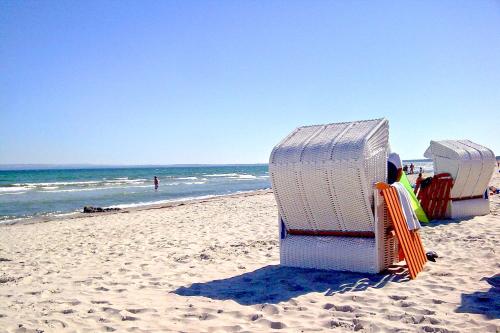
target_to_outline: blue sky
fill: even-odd
[[[467,138],[488,146],[500,155],[500,1],[472,1],[192,1],[0,1],[0,163],[87,163],[110,164],[233,163],[267,162],[271,148],[296,126],[383,117],[390,119],[391,146],[405,158],[421,158],[430,139]]]

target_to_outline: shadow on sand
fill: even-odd
[[[436,220],[432,220],[428,223],[422,224],[422,226],[431,228],[443,225],[455,224],[459,224],[465,221],[467,221],[471,219],[472,217],[468,218],[462,218],[448,219]]]
[[[176,289],[173,293],[183,296],[200,296],[220,300],[233,300],[239,304],[246,305],[269,303],[277,303],[290,300],[292,298],[312,292],[318,292],[330,295],[352,291],[362,291],[368,288],[381,288],[389,282],[399,282],[408,280],[407,271],[402,267],[395,267],[382,274],[370,274],[295,268],[276,265],[269,265],[248,273],[220,280],[215,280],[203,283],[195,283],[189,286]]]
[[[456,310],[456,312],[463,313],[483,314],[490,319],[500,319],[500,273],[491,277],[480,279],[485,280],[492,286],[487,292],[476,292],[469,294],[462,294],[461,299],[461,305]]]

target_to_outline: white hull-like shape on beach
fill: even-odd
[[[492,150],[469,140],[444,140],[440,141],[431,141],[430,145],[424,154],[425,157],[433,159],[434,169],[434,174],[445,173],[449,173],[453,179],[454,183],[450,195],[451,199],[447,211],[447,216],[453,218],[461,218],[489,214],[490,210],[487,188],[495,168],[496,162],[496,157]]]
[[[371,120],[300,127],[296,129],[276,146],[271,153],[269,164],[270,175],[274,194],[278,205],[280,229],[280,260],[282,265],[299,267],[376,273],[385,269],[394,262],[396,252],[394,244],[395,240],[383,231],[388,227],[387,220],[376,216],[384,211],[377,211],[376,206],[381,203],[374,195],[373,184],[386,181],[389,131],[388,121],[384,119]]]

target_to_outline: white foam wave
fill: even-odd
[[[225,174],[214,174],[204,175],[207,177],[235,177],[240,175],[236,173],[227,173]]]
[[[101,181],[76,181],[74,182],[52,182],[32,183],[20,183],[12,184],[13,186],[20,187],[34,187],[53,186],[57,186],[76,185],[80,185],[97,184],[103,182]]]
[[[124,179],[117,179],[113,180],[109,180],[105,182],[107,183],[116,184],[125,184],[142,183],[144,182],[148,179],[130,179],[132,180]]]
[[[23,188],[15,187],[0,187],[0,192],[14,192],[27,191],[28,189],[24,187]]]
[[[181,177],[176,179],[180,180],[195,180],[199,178],[196,177]]]
[[[253,175],[243,174],[242,174],[235,177],[230,177],[228,178],[237,179],[256,179],[257,177]]]
[[[18,195],[26,193],[26,191],[21,191],[17,192],[3,193],[0,193],[0,196],[11,195]]]
[[[148,179],[128,179],[128,177],[123,177],[110,180],[86,181],[61,182],[51,182],[29,183],[16,183],[11,186],[18,187],[30,188],[41,187],[67,186],[90,185],[94,185],[106,183],[113,184],[127,184],[142,183]]]
[[[57,186],[44,186],[46,187],[41,187],[41,189],[46,190],[52,190],[60,188]]]
[[[133,186],[118,186],[100,187],[84,188],[68,189],[48,190],[42,192],[46,193],[50,193],[67,192],[75,192],[92,191],[120,189],[137,188],[141,188],[154,187],[151,185],[135,185]]]
[[[200,181],[196,182],[184,182],[183,184],[189,185],[198,184],[203,184],[207,183],[203,181]]]
[[[102,190],[113,189],[113,187],[95,187],[93,188],[86,188],[68,189],[50,190],[42,191],[45,193],[50,193],[69,192],[74,192],[91,191]]]

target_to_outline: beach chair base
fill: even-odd
[[[303,236],[289,235],[281,241],[280,250],[280,264],[286,266],[330,270],[351,271],[369,273],[378,273],[381,269],[377,255],[375,238],[345,237]]]
[[[476,199],[465,200],[455,201],[451,201],[448,207],[447,216],[453,219],[462,218],[485,215],[490,213],[489,199],[479,198]]]
[[[317,269],[347,271],[367,273],[378,273],[385,270],[398,261],[398,247],[396,237],[388,231],[391,225],[383,198],[378,191],[374,191],[375,221],[375,228],[371,237],[357,237],[355,232],[351,232],[352,237],[313,235],[298,235],[289,233],[286,229],[281,217],[279,218],[280,242],[280,264],[284,266]]]

